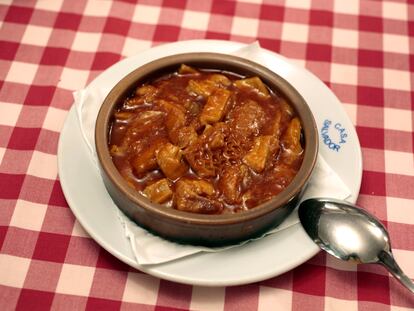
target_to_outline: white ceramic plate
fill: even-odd
[[[202,253],[163,264],[148,266],[140,266],[136,261],[117,215],[117,211],[104,187],[102,180],[89,155],[89,151],[82,137],[74,108],[69,113],[60,137],[58,152],[59,175],[64,194],[70,207],[78,220],[91,237],[104,248],[122,261],[149,274],[168,280],[189,284],[211,286],[239,285],[258,281],[279,275],[305,262],[317,253],[319,249],[308,237],[299,224],[241,247],[217,253]],[[289,81],[302,95],[308,103],[315,117],[320,133],[320,152],[329,164],[349,188],[352,194],[349,201],[355,202],[358,196],[362,172],[362,165],[360,145],[353,126],[336,96],[314,75],[285,58],[267,50],[263,56],[268,67]],[[212,40],[194,40],[173,43],[155,47],[123,60],[107,69],[88,86],[90,87],[111,88],[123,77],[134,69],[152,60],[169,55],[188,52],[208,52],[231,53],[245,45],[240,43]]]

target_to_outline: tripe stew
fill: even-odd
[[[271,90],[257,77],[243,77],[229,72],[209,71],[183,65],[175,72],[138,86],[115,112],[110,128],[109,147],[113,162],[130,186],[154,202],[183,211],[206,214],[234,213],[250,209],[272,198],[288,186],[301,166],[303,154],[301,123],[295,112],[282,95]]]

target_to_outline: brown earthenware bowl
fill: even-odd
[[[187,53],[161,58],[134,70],[115,85],[104,101],[97,118],[95,133],[96,147],[102,176],[107,190],[115,203],[124,213],[141,226],[158,235],[177,242],[204,245],[221,245],[234,243],[247,239],[259,236],[269,229],[278,225],[289,215],[296,205],[310,177],[316,161],[318,150],[318,138],[316,125],[310,109],[300,94],[285,80],[273,72],[258,64],[245,59],[229,55],[210,53]],[[234,214],[208,215],[185,212],[163,206],[152,202],[130,187],[113,164],[108,147],[108,133],[111,120],[114,110],[139,84],[177,70],[182,63],[199,68],[212,69],[228,71],[245,76],[258,76],[272,89],[282,94],[296,111],[302,123],[305,146],[305,152],[302,166],[289,186],[283,191],[272,199],[250,210]]]

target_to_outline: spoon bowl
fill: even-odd
[[[390,240],[388,232],[378,219],[366,211],[358,207],[347,202],[331,199],[308,199],[300,204],[299,209],[299,218],[303,227],[309,236],[319,247],[335,257],[345,261],[354,261],[358,263],[372,263],[381,264],[387,268],[391,274],[414,294],[414,283],[405,275],[396,262],[392,254]]]

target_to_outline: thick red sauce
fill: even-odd
[[[293,179],[300,167],[303,157],[303,149],[301,141],[301,124],[294,111],[282,96],[270,90],[256,77],[243,77],[227,72],[216,72],[199,70],[183,65],[178,71],[141,85],[116,110],[111,124],[109,146],[114,164],[130,186],[153,201],[172,208],[195,213],[214,214],[243,211],[254,207],[270,199],[282,191]]]

